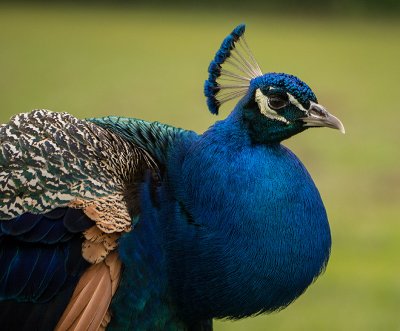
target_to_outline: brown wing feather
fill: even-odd
[[[108,309],[112,298],[120,278],[121,263],[116,252],[110,254],[103,262],[90,266],[82,276],[77,285],[70,301],[56,327],[56,331],[73,330],[97,330],[105,327],[109,320],[109,316]]]

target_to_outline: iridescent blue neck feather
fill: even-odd
[[[168,145],[162,148],[168,151],[162,158],[166,160],[167,173],[163,182],[155,195],[151,193],[151,183],[145,182],[141,196],[143,210],[137,228],[120,241],[120,254],[126,269],[113,305],[115,316],[110,325],[111,329],[134,328],[146,322],[149,326],[168,325],[173,329],[184,329],[193,324],[208,323],[210,318],[219,317],[238,318],[281,308],[287,305],[304,291],[325,267],[330,253],[330,233],[325,211],[319,194],[311,178],[297,157],[279,143],[263,144],[254,144],[244,115],[246,111],[239,104],[228,118],[215,124],[201,136],[181,131],[179,135],[171,136]],[[126,120],[127,138],[132,133],[137,140],[136,130]],[[158,126],[158,135],[170,132],[170,128]],[[146,122],[138,122],[142,129]]]
[[[297,157],[280,144],[253,144],[243,117],[243,109],[239,107],[225,120],[217,123],[186,148],[175,150],[169,164],[168,188],[179,202],[168,213],[171,222],[167,229],[170,282],[180,312],[185,318],[199,320],[215,317],[227,317],[238,318],[284,307],[300,295],[323,270],[328,260],[330,249],[330,232],[324,207],[319,194],[311,178]],[[188,222],[188,217],[195,222]]]

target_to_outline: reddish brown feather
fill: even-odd
[[[90,266],[82,276],[77,285],[70,301],[56,327],[57,331],[70,330],[85,330],[94,331],[105,327],[109,320],[108,309],[113,295],[118,285],[120,276],[121,264],[116,253],[111,253],[103,262]]]

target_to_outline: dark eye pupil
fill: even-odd
[[[271,108],[276,110],[284,107],[287,105],[287,100],[284,100],[278,97],[271,97],[268,99],[268,103]]]

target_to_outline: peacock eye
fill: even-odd
[[[280,109],[288,105],[289,101],[286,95],[286,98],[282,97],[284,96],[273,95],[268,97],[268,104],[271,109],[276,110]]]

